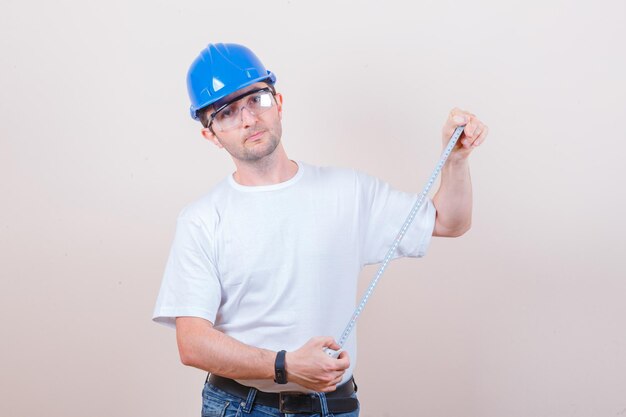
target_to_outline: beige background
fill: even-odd
[[[471,158],[476,203],[473,229],[461,239],[435,239],[425,259],[393,262],[360,320],[358,378],[363,417],[408,416],[626,416],[626,294],[624,160],[626,149],[623,121],[626,112],[625,3],[621,1],[426,1],[422,2],[240,1],[230,2],[98,1],[23,2],[3,0],[0,6],[0,219],[0,313],[3,319],[0,347],[0,416],[198,416],[204,373],[179,364],[173,331],[150,322],[178,211],[234,169],[231,160],[199,136],[199,126],[188,117],[185,77],[189,63],[208,42],[241,42],[251,47],[278,76],[278,87],[285,95],[285,145],[291,157],[316,164],[354,167],[381,177],[401,189],[419,192],[439,155],[441,125],[452,106],[469,109],[484,119],[491,129],[489,140]],[[363,292],[375,269],[366,269],[360,284]]]

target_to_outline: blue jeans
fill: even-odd
[[[203,399],[202,406],[202,417],[359,417],[359,408],[351,412],[334,414],[328,412],[324,410],[325,402],[325,395],[322,393],[318,394],[322,403],[323,412],[320,414],[289,414],[281,413],[279,409],[254,403],[253,398],[257,390],[251,389],[247,400],[226,393],[210,383],[206,381],[202,394]],[[351,396],[357,398],[356,391]]]

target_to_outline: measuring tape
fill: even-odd
[[[328,348],[324,349],[327,354],[333,358],[337,358],[341,352],[344,344],[354,327],[369,298],[396,250],[418,211],[422,205],[426,197],[452,150],[456,144],[463,131],[464,126],[458,126],[455,130],[449,141],[427,183],[417,200],[399,232],[392,245],[389,249],[378,271],[374,277],[347,325],[344,330],[338,342],[340,349],[336,350]]]

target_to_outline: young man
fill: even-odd
[[[382,181],[355,170],[316,167],[289,159],[281,142],[283,97],[273,89],[276,78],[248,48],[234,44],[212,44],[202,51],[189,70],[188,81],[192,117],[203,123],[202,136],[231,155],[237,170],[215,186],[211,191],[182,210],[153,317],[155,321],[175,327],[182,363],[210,372],[203,393],[203,415],[222,416],[237,412],[255,416],[311,415],[358,417],[359,406],[352,374],[356,360],[356,332],[352,332],[337,359],[326,354],[323,348],[340,349],[335,340],[355,310],[357,279],[362,266],[381,262],[417,198],[393,189]],[[442,136],[444,147],[457,126],[465,125],[464,132],[444,168],[438,193],[422,206],[394,256],[423,257],[432,236],[458,237],[470,229],[472,202],[468,155],[486,139],[487,127],[471,113],[454,108],[444,126]]]

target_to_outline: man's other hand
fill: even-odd
[[[342,351],[336,359],[329,356],[323,349],[327,347],[334,350],[341,349],[332,337],[326,337],[320,336],[312,338],[300,348],[292,352],[287,352],[285,365],[287,374],[287,380],[318,392],[331,392],[336,390],[337,386],[341,381],[346,370],[351,365],[347,351]]]

